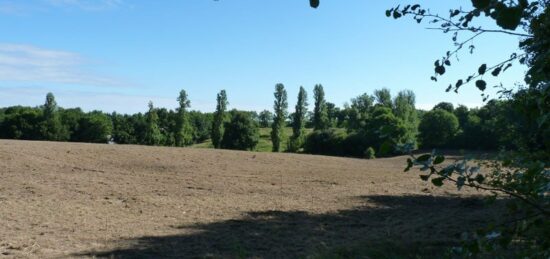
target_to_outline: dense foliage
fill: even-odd
[[[221,148],[229,149],[244,150],[253,150],[258,143],[259,135],[258,127],[256,122],[252,118],[250,113],[239,111],[233,110],[230,115],[231,119],[224,124],[224,134],[221,143]]]
[[[550,13],[548,0],[537,1],[521,0],[514,1],[500,0],[472,0],[471,10],[451,9],[448,17],[433,13],[417,4],[393,8],[385,14],[396,19],[409,15],[418,23],[428,20],[444,33],[452,33],[453,49],[434,63],[434,75],[431,79],[436,81],[451,68],[450,60],[466,45],[472,54],[475,47],[472,40],[490,33],[499,33],[519,37],[519,47],[524,53],[503,53],[504,61],[493,65],[481,64],[474,73],[449,85],[447,91],[453,90],[458,93],[460,88],[470,84],[479,89],[484,100],[491,99],[486,93],[488,75],[497,77],[516,63],[528,66],[525,78],[525,86],[515,87],[500,85],[499,100],[491,100],[485,107],[470,113],[463,106],[456,109],[447,104],[438,105],[439,115],[432,113],[431,123],[421,126],[422,141],[443,146],[455,131],[456,120],[461,127],[456,135],[459,142],[474,146],[495,147],[502,146],[507,147],[508,151],[502,151],[496,159],[485,162],[475,162],[467,158],[449,165],[442,165],[446,157],[433,153],[419,156],[411,155],[406,171],[416,166],[425,172],[420,178],[439,187],[448,182],[459,188],[468,187],[493,192],[492,200],[499,198],[508,198],[508,209],[500,222],[494,222],[474,233],[465,233],[463,246],[453,251],[464,257],[487,257],[506,254],[514,258],[550,258],[550,116],[550,42]],[[497,29],[472,25],[483,16],[496,25]],[[467,33],[466,41],[459,37]],[[438,130],[431,126],[438,125]]]
[[[539,143],[522,137],[534,128],[533,122],[519,121],[519,112],[516,108],[529,101],[525,95],[522,99],[491,100],[483,107],[470,109],[464,106],[453,107],[451,103],[439,103],[430,112],[415,109],[415,94],[409,90],[400,91],[393,99],[388,90],[376,90],[378,97],[364,93],[350,100],[350,104],[340,108],[326,101],[320,85],[316,86],[319,107],[318,112],[325,115],[316,116],[307,110],[307,92],[300,86],[295,111],[289,115],[287,111],[286,91],[281,84],[276,87],[274,104],[275,112],[263,111],[259,113],[248,112],[250,118],[261,127],[271,126],[273,147],[279,142],[279,151],[310,153],[364,158],[368,148],[372,148],[378,157],[402,154],[404,145],[426,149],[432,148],[497,150],[501,148],[518,149],[526,142]],[[85,113],[80,108],[66,109],[56,107],[54,95],[48,95],[43,106],[33,108],[16,106],[0,109],[0,138],[16,139],[70,141],[105,143],[111,141],[118,144],[137,144],[171,146],[186,146],[211,140],[214,147],[220,148],[224,133],[225,123],[231,119],[231,114],[226,112],[228,101],[224,90],[217,95],[217,110],[213,114],[190,110],[190,101],[183,89],[177,99],[179,106],[174,110],[154,107],[151,102],[147,112],[130,115],[117,113],[107,114],[96,111]],[[315,133],[315,137],[307,137],[305,128],[314,127],[316,118],[324,118],[324,130],[333,129],[339,134],[323,134]],[[314,141],[341,143],[330,147],[324,147],[318,150],[311,150],[317,146],[324,146]],[[284,136],[284,127],[292,127],[292,136]],[[548,134],[539,134],[539,140],[548,142]],[[339,139],[326,141],[335,136]]]

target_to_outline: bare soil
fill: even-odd
[[[48,258],[71,257],[254,257],[269,258],[313,256],[323,251],[358,243],[374,247],[381,242],[422,247],[438,246],[456,242],[465,225],[478,224],[487,212],[482,202],[467,197],[478,193],[471,191],[456,192],[452,186],[436,188],[420,180],[417,172],[403,173],[406,157],[368,160],[293,154],[261,153],[203,149],[0,140],[0,256]]]

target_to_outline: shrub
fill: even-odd
[[[338,131],[334,129],[328,129],[324,130],[317,130],[310,133],[306,139],[304,146],[304,151],[311,154],[334,155],[342,155],[342,144],[345,138],[345,133]]]
[[[349,133],[343,141],[342,148],[343,155],[361,158],[364,157],[364,152],[369,146],[373,145],[372,140],[369,140],[367,136],[363,130],[360,131]]]
[[[296,152],[300,151],[300,150],[304,144],[304,137],[300,136],[301,137],[296,138],[293,136],[292,136],[287,143],[287,152]]]
[[[366,149],[364,153],[366,159],[373,159],[377,158],[375,156],[375,150],[371,147],[370,147]]]
[[[237,111],[232,111],[232,117],[230,121],[225,123],[224,126],[225,129],[221,144],[221,147],[226,149],[247,150],[251,150],[255,148],[259,140],[259,135],[258,126],[252,119],[248,113],[241,112]]]

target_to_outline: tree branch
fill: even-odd
[[[517,36],[531,38],[534,36],[529,34],[518,33],[510,31],[502,30],[491,29],[471,28],[465,28],[463,27],[454,29],[444,28],[431,27],[427,27],[426,29],[433,30],[452,31],[462,31],[481,32],[498,33],[502,33]]]

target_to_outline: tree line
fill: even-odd
[[[178,107],[173,110],[155,107],[150,101],[147,112],[133,114],[105,113],[98,111],[84,112],[79,108],[66,109],[58,107],[53,94],[48,92],[44,105],[34,107],[14,106],[0,109],[0,137],[6,139],[16,139],[62,141],[150,145],[184,147],[210,140],[214,148],[249,150],[254,150],[259,140],[259,127],[271,128],[272,152],[300,152],[316,154],[372,158],[401,154],[404,147],[415,148],[482,149],[515,148],[518,141],[517,134],[522,124],[513,119],[518,100],[494,100],[479,108],[470,109],[462,105],[455,108],[451,103],[440,102],[429,111],[418,110],[415,106],[415,93],[409,90],[400,91],[394,97],[387,88],[375,90],[372,94],[366,93],[353,98],[341,108],[326,100],[323,85],[314,85],[313,96],[313,110],[309,111],[308,93],[300,86],[294,111],[289,111],[287,93],[283,84],[276,84],[274,94],[273,111],[264,110],[259,113],[252,111],[227,110],[229,104],[226,91],[222,89],[217,95],[215,112],[209,113],[191,110],[191,102],[185,90],[181,90],[177,98]],[[285,135],[285,127],[293,127],[291,136]],[[306,128],[313,128],[312,132],[306,134]]]

